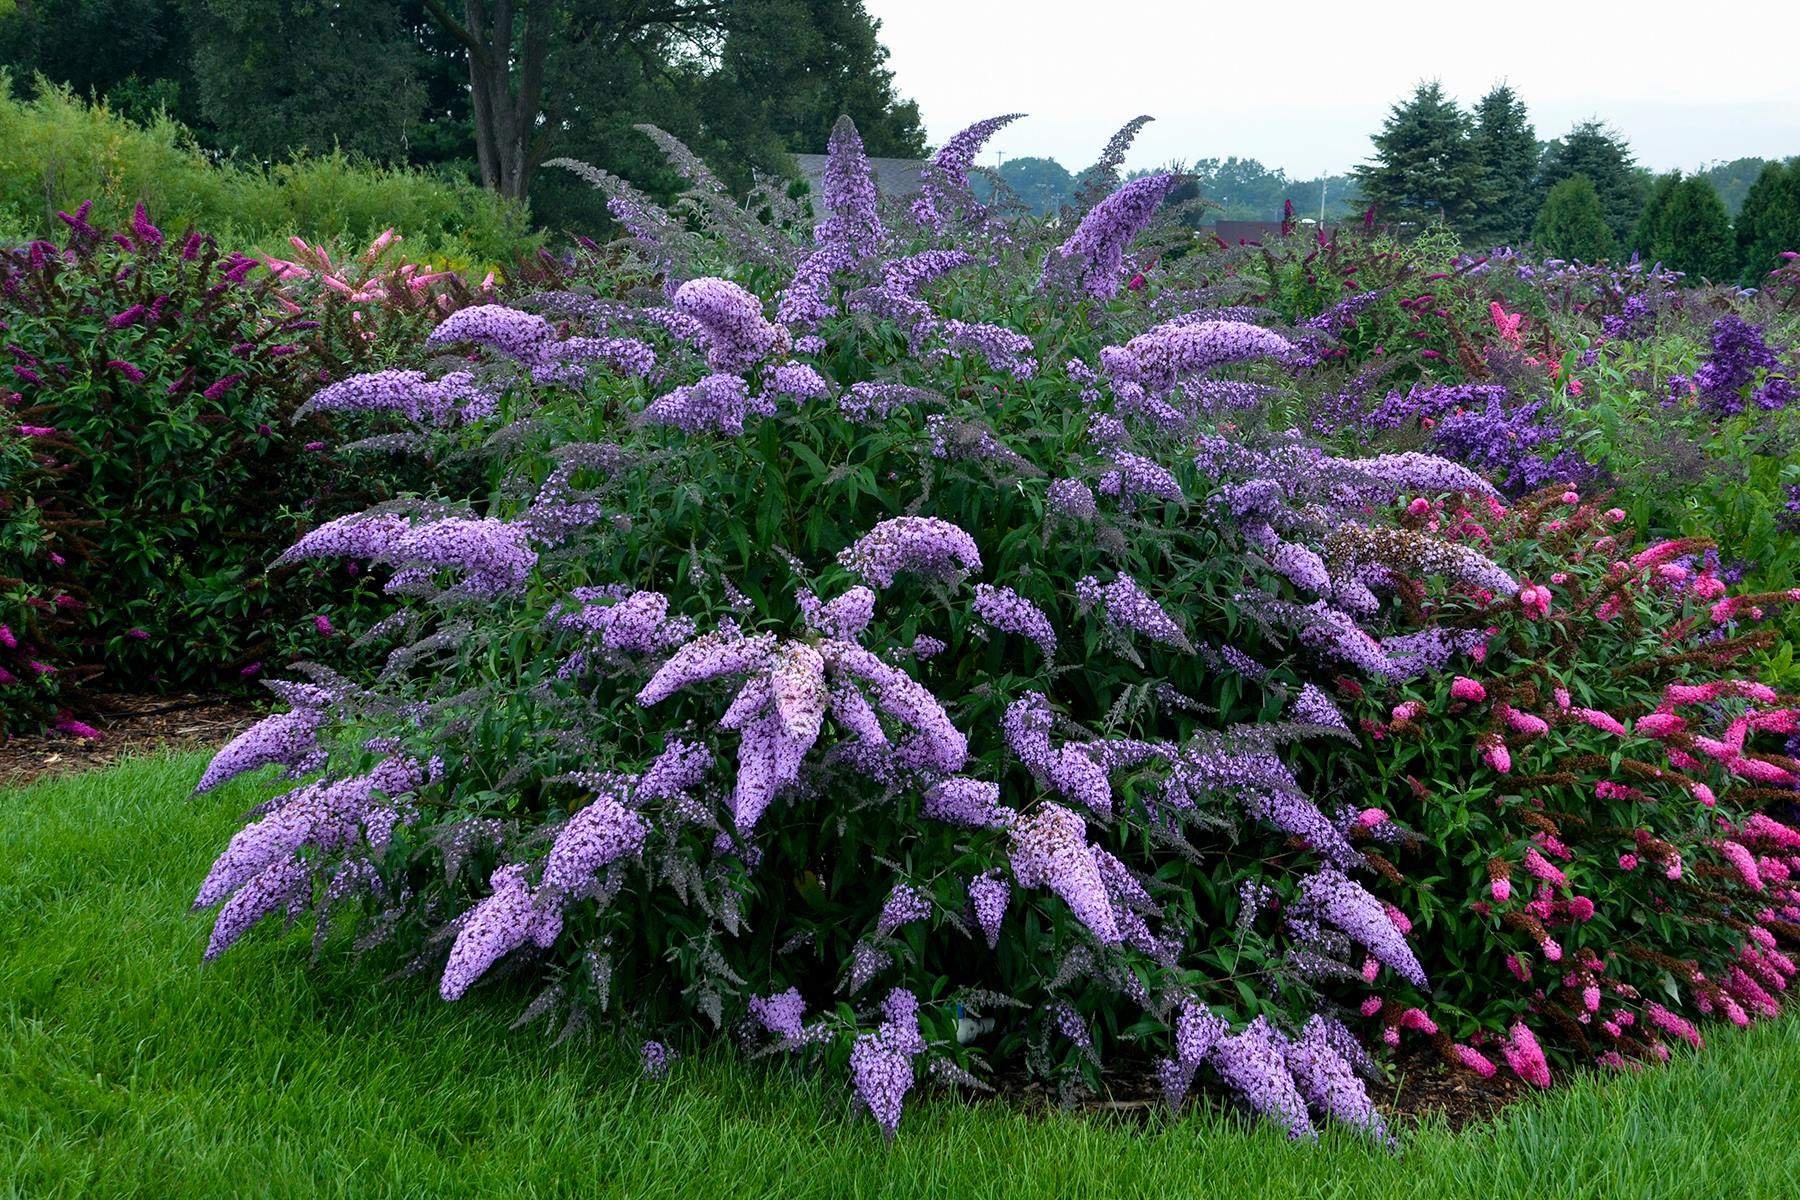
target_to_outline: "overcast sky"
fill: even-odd
[[[1213,4],[1183,0],[866,0],[881,26],[900,93],[918,101],[934,146],[976,119],[1018,110],[1030,115],[995,137],[981,160],[1047,154],[1073,170],[1090,163],[1114,129],[1141,112],[1158,118],[1140,134],[1127,166],[1235,155],[1256,158],[1300,178],[1343,171],[1368,157],[1370,136],[1393,103],[1423,79],[1437,78],[1467,106],[1502,79],[1525,99],[1540,138],[1558,136],[1578,120],[1599,116],[1625,133],[1644,166],[1683,169],[1743,156],[1782,157],[1800,154],[1800,1],[1718,0],[1708,4],[1567,0],[1319,2]]]

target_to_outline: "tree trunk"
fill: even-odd
[[[484,186],[522,204],[527,201],[531,177],[549,150],[550,123],[542,119],[541,109],[544,72],[549,49],[552,0],[525,0],[522,37],[516,55],[514,49],[515,6],[512,0],[493,0],[491,8],[487,0],[463,0],[463,22],[457,22],[438,0],[427,0],[427,9],[464,46],[468,54],[472,114],[479,170]]]

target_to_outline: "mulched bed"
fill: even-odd
[[[114,763],[123,758],[157,750],[214,748],[241,732],[267,711],[267,701],[238,696],[175,694],[153,696],[85,695],[82,719],[102,731],[101,738],[85,739],[58,732],[16,737],[0,743],[0,788],[20,785],[48,776],[86,771]]]

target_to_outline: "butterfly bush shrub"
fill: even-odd
[[[1663,1058],[1677,1042],[1700,1043],[1699,1019],[1712,1014],[1740,1023],[1776,1014],[1800,935],[1800,830],[1793,823],[1800,779],[1800,700],[1759,678],[1758,658],[1777,638],[1764,619],[1800,600],[1800,587],[1761,595],[1728,590],[1702,541],[1642,542],[1610,500],[1555,486],[1511,508],[1415,501],[1407,523],[1490,553],[1529,582],[1527,604],[1490,607],[1475,593],[1430,604],[1426,619],[1442,627],[1480,631],[1479,649],[1450,671],[1393,685],[1344,681],[1339,697],[1359,728],[1360,755],[1322,766],[1366,777],[1371,803],[1358,820],[1359,844],[1379,848],[1380,894],[1411,917],[1432,991],[1371,981],[1358,1031],[1394,1044],[1417,1035],[1452,1062],[1486,1072],[1510,1064],[1532,1085],[1547,1086],[1550,1059],[1615,1067]]]
[[[89,223],[87,209],[64,215],[66,238],[0,252],[0,731],[30,726],[80,701],[74,682],[157,688],[229,684],[303,644],[317,646],[329,596],[341,620],[355,593],[308,586],[309,570],[277,591],[269,588],[267,565],[300,530],[357,500],[356,480],[327,453],[322,422],[296,427],[288,418],[340,361],[330,337],[280,295],[255,259],[229,253],[201,234],[165,236],[141,206],[128,229],[108,233]],[[65,718],[60,723],[76,733],[87,727]]]
[[[1357,734],[1328,693],[1346,676],[1386,687],[1440,675],[1487,640],[1483,628],[1420,619],[1420,603],[1481,595],[1495,616],[1539,598],[1481,548],[1406,524],[1407,503],[1473,505],[1499,496],[1475,471],[1416,452],[1343,458],[1262,422],[1270,400],[1319,367],[1332,335],[1210,308],[1177,272],[1130,286],[1162,252],[1164,177],[1101,190],[1079,222],[1052,229],[1001,221],[969,191],[967,169],[991,122],[949,142],[910,209],[879,195],[853,126],[834,130],[820,226],[808,244],[733,201],[684,147],[664,145],[692,185],[681,221],[606,174],[586,169],[627,231],[637,287],[551,293],[452,313],[420,349],[460,356],[333,382],[307,407],[381,422],[430,453],[489,463],[496,486],[476,499],[407,495],[311,529],[284,557],[372,564],[397,606],[369,638],[389,651],[381,670],[353,677],[316,667],[274,686],[290,706],[225,747],[199,787],[275,766],[297,785],[255,811],[203,880],[195,904],[217,908],[208,958],[266,917],[311,915],[323,943],[342,909],[360,947],[388,946],[448,1002],[509,993],[565,1036],[603,1018],[640,1035],[651,1074],[707,1031],[847,1074],[854,1099],[890,1134],[919,1085],[985,1086],[995,1070],[1024,1069],[1067,1097],[1097,1084],[1104,1066],[1152,1071],[1173,1104],[1209,1080],[1302,1137],[1326,1117],[1383,1136],[1364,1078],[1375,1067],[1351,1031],[1369,986],[1431,988],[1404,911],[1377,897],[1380,862],[1363,849],[1366,779],[1298,769],[1310,743],[1350,748]]]

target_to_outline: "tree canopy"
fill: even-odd
[[[1649,176],[1636,167],[1633,154],[1623,136],[1595,119],[1576,124],[1567,135],[1549,144],[1543,156],[1537,179],[1538,192],[1546,201],[1557,185],[1576,175],[1585,176],[1594,189],[1613,242],[1628,244],[1649,195]]]
[[[1533,237],[1539,251],[1550,257],[1591,263],[1612,257],[1616,245],[1605,217],[1605,212],[1594,182],[1579,173],[1554,185],[1536,221]]]
[[[1395,105],[1374,139],[1374,159],[1354,170],[1362,195],[1383,220],[1396,223],[1440,221],[1458,229],[1465,228],[1482,203],[1483,168],[1471,138],[1474,122],[1443,90],[1440,81],[1421,82],[1410,98]]]
[[[38,0],[0,7],[0,60],[13,68],[14,86],[26,88],[37,74],[140,118],[164,107],[214,150],[269,160],[338,148],[380,162],[438,166],[472,175],[515,201],[532,199],[540,162],[559,153],[587,159],[659,193],[672,189],[675,179],[634,125],[653,121],[688,141],[734,189],[748,187],[753,170],[788,170],[793,151],[822,151],[835,118],[851,114],[874,155],[919,155],[926,147],[917,107],[897,95],[876,22],[861,0],[420,0]],[[584,224],[601,218],[590,190],[553,183],[538,218]]]
[[[1508,85],[1495,86],[1476,106],[1473,145],[1482,170],[1482,191],[1479,206],[1464,232],[1468,238],[1483,248],[1514,242],[1528,235],[1538,206],[1534,185],[1538,161],[1538,143],[1524,103]]]
[[[1702,176],[1686,176],[1676,172],[1660,178],[1639,223],[1635,241],[1640,253],[1675,270],[1712,280],[1726,280],[1737,274],[1738,258],[1728,213],[1712,184]]]
[[[1772,162],[1765,165],[1747,192],[1737,220],[1735,238],[1741,282],[1749,286],[1761,285],[1768,273],[1781,264],[1780,253],[1800,250],[1800,157],[1784,163]]]

